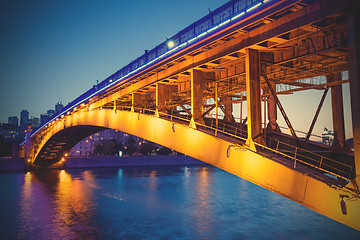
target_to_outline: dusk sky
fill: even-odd
[[[36,117],[50,109],[54,109],[54,105],[61,99],[64,105],[73,100],[93,86],[97,80],[101,81],[144,53],[145,49],[151,49],[184,28],[207,14],[209,10],[213,10],[227,2],[226,0],[195,0],[170,1],[158,0],[154,1],[86,0],[79,0],[73,1],[67,0],[39,1],[17,0],[19,1],[2,1],[0,9],[0,103],[0,123],[6,123],[9,116],[19,116],[21,110],[25,109],[29,111],[31,116]],[[313,90],[279,98],[284,105],[295,128],[301,130],[307,131],[323,92]],[[324,127],[332,128],[330,93],[328,95],[314,132],[320,135]],[[352,137],[350,116],[349,85],[344,84],[344,100],[347,138]],[[279,124],[285,126],[279,114]],[[237,108],[235,114],[239,113]]]

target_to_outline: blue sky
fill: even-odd
[[[214,9],[226,2],[217,0],[200,0],[194,1],[186,0],[169,2],[161,0],[153,1],[117,1],[83,0],[70,1],[66,0],[38,1],[21,1],[2,1],[0,9],[0,74],[1,86],[0,99],[1,103],[0,114],[0,122],[7,122],[8,115],[18,115],[23,108],[29,110],[31,116],[37,116],[49,109],[53,109],[60,96],[65,105],[91,87],[98,80],[102,80],[144,53],[144,49],[151,49],[185,27],[208,13],[208,8]]]
[[[24,109],[28,110],[31,116],[37,117],[49,109],[53,109],[60,97],[65,105],[90,88],[98,81],[102,80],[144,53],[144,49],[151,49],[184,28],[208,13],[209,9],[213,10],[227,2],[226,0],[198,0],[166,1],[162,0],[150,1],[79,0],[73,1],[65,0],[39,1],[17,0],[19,1],[2,1],[0,9],[0,104],[0,122],[7,122],[8,116],[19,115],[20,111]],[[285,109],[289,111],[289,117],[296,129],[307,130],[314,114],[322,93],[318,91],[309,91],[286,97]],[[325,126],[332,130],[330,100],[329,95],[324,105],[324,110],[320,115],[319,122],[314,131],[320,134]],[[344,86],[345,104],[349,105],[348,86]],[[349,111],[345,109],[347,125],[351,126]]]

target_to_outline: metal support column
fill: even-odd
[[[162,112],[166,112],[166,100],[167,102],[170,98],[172,93],[176,91],[177,91],[177,85],[166,84],[162,83],[157,83],[156,86],[156,116],[159,116],[159,113]]]
[[[235,121],[233,115],[233,105],[231,101],[232,101],[232,97],[230,96],[225,96],[220,98],[220,102],[222,103],[224,111],[223,111],[225,115],[224,118],[224,120],[229,122],[233,122]]]
[[[165,110],[166,92],[166,85],[162,83],[157,83],[156,86],[156,116],[160,117],[159,116],[159,112],[163,112]]]
[[[347,13],[347,38],[348,52],[349,74],[350,87],[351,107],[352,118],[354,147],[355,166],[357,178],[357,184],[360,184],[360,120],[359,122],[360,116],[360,60],[360,10],[358,7],[354,7],[351,12]]]
[[[271,93],[269,89],[270,94],[267,102],[268,110],[268,121],[267,130],[266,128],[267,133],[280,132],[281,132],[277,122],[277,110],[276,101],[274,97]],[[276,85],[273,83],[271,83],[272,86],[274,90],[276,89]]]
[[[192,116],[190,124],[191,127],[196,128],[196,123],[204,124],[204,121],[202,117],[203,109],[203,88],[204,76],[202,71],[193,69],[191,72],[191,112]]]
[[[339,85],[331,86],[331,93],[332,113],[333,123],[334,139],[331,147],[330,150],[337,152],[343,152],[345,149],[347,145],[346,144],[345,134],[344,117],[343,102],[342,85],[338,84]],[[334,74],[326,76],[327,82],[329,83],[334,82],[341,81],[341,72]]]
[[[256,50],[247,48],[245,51],[245,58],[246,80],[247,101],[248,137],[246,143],[251,149],[255,149],[254,142],[259,143],[265,145],[265,142],[263,138],[262,131],[261,107],[260,88],[260,61],[259,52]]]
[[[216,121],[216,125],[215,136],[217,135],[218,123],[218,83],[215,83],[215,107]]]
[[[34,159],[32,158],[34,158],[33,154],[34,150],[34,143],[32,139],[30,137],[32,133],[31,129],[27,129],[25,135],[25,147],[24,145],[25,151],[24,150],[25,154],[24,163],[25,169],[26,171],[31,170],[32,163]]]
[[[242,128],[242,116],[243,102],[243,93],[241,93],[240,100],[240,121],[239,119],[241,130]]]
[[[135,108],[139,106],[139,104],[140,106],[142,102],[141,95],[140,93],[133,93],[132,96],[132,104],[131,111],[135,111]]]

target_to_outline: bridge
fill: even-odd
[[[61,164],[66,154],[77,142],[94,133],[110,128],[129,133],[178,151],[225,170],[290,199],[355,229],[360,230],[360,80],[360,6],[358,1],[312,0],[235,0],[229,2],[182,30],[172,37],[149,51],[93,87],[63,108],[57,115],[35,131],[27,133],[21,152],[29,168]],[[294,129],[278,96],[313,89],[324,92],[312,119],[308,132],[302,133]],[[331,95],[334,141],[330,147],[315,141],[312,132],[325,98],[329,91]],[[350,84],[350,91],[354,146],[347,145],[345,138],[342,84]],[[278,111],[287,125],[285,132],[278,124]],[[240,106],[239,115],[235,115],[234,106]]]

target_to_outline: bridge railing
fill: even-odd
[[[278,140],[274,138],[268,137],[268,145],[267,147],[271,149],[271,151],[284,156],[294,161],[294,168],[296,168],[297,163],[299,163],[313,167],[322,171],[344,179],[349,180],[351,179],[353,172],[353,167],[349,165],[339,161],[330,158],[320,154],[286,143]]]
[[[267,137],[267,147],[261,144],[255,143],[255,145],[268,150],[278,155],[285,157],[294,161],[294,169],[298,163],[299,163],[313,167],[322,171],[348,180],[351,179],[351,175],[353,174],[353,167],[349,165],[314,152],[286,143],[271,137]],[[209,119],[211,120],[205,121],[206,127],[212,129],[217,132],[227,135],[231,137],[237,138],[245,142],[247,138],[247,131],[240,129],[232,124],[221,122],[220,121],[216,124],[216,119]]]
[[[321,136],[314,134],[310,134],[310,138],[309,139],[313,141],[323,142],[323,136]],[[303,136],[305,138],[308,133],[303,131],[298,130],[294,130],[297,134],[298,138],[299,137]],[[353,152],[354,148],[353,144],[346,142],[342,144],[346,144],[349,148],[349,150]],[[287,127],[279,126],[279,128],[284,130],[285,131],[289,131],[289,129]]]
[[[353,176],[354,172],[353,166],[335,160],[330,158],[281,141],[267,136],[267,146],[257,143],[255,145],[264,150],[269,151],[275,154],[286,158],[293,161],[293,167],[296,168],[298,164],[305,165],[345,180],[350,181]],[[198,130],[203,131],[218,137],[228,136],[239,140],[245,143],[247,139],[247,131],[239,128],[236,124],[232,124],[226,123],[220,120],[205,118],[205,124],[196,123]],[[164,118],[173,122],[184,123],[189,124],[192,116],[188,114],[179,114],[174,111],[168,111],[166,112],[158,112],[160,118]],[[118,107],[117,110],[124,110],[128,111],[133,110],[139,114],[139,117],[142,114],[155,115],[157,110],[151,109],[124,107]]]
[[[350,165],[311,151],[305,149],[300,147],[289,144],[279,140],[272,137],[266,136],[267,147],[256,143],[255,144],[262,148],[270,148],[269,150],[283,156],[293,160],[294,162],[294,168],[298,162],[324,171],[325,172],[347,179],[351,179],[354,172],[354,167]],[[246,141],[247,137],[247,131],[243,129],[240,123],[225,123],[219,120],[216,128],[218,132]],[[215,125],[215,119],[210,119],[208,125],[212,129]],[[321,137],[313,134],[311,136],[316,138],[317,137],[321,139]],[[306,135],[307,133],[300,131],[296,131],[297,133],[301,133]],[[283,127],[282,127],[279,128],[288,129]]]

